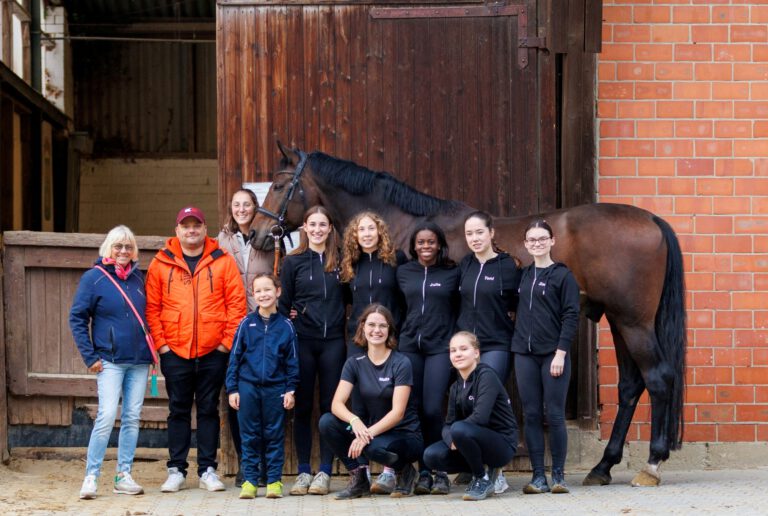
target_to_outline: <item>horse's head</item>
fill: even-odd
[[[308,155],[299,149],[288,149],[278,141],[278,146],[283,156],[278,170],[273,173],[273,182],[267,194],[252,223],[252,228],[256,231],[255,238],[256,246],[264,250],[274,250],[274,240],[273,235],[291,232],[301,226],[304,212],[311,206],[317,203],[314,184],[308,162]]]

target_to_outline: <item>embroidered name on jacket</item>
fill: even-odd
[[[442,285],[441,283],[435,282],[429,284],[429,287],[441,287]]]
[[[546,286],[546,282],[540,282],[539,281],[538,286],[542,287],[545,287]]]
[[[380,377],[377,379],[381,382],[388,382],[392,379],[389,377]]]
[[[494,281],[495,279],[495,277],[493,276],[484,276],[484,280],[489,281]]]

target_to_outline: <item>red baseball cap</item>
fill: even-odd
[[[188,217],[192,217],[196,219],[201,223],[205,224],[205,218],[203,213],[201,209],[194,207],[190,206],[182,209],[179,212],[176,219],[176,225],[180,224],[184,219]]]

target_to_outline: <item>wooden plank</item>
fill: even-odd
[[[401,20],[394,27],[395,31],[394,38],[397,43],[394,55],[389,56],[393,66],[393,92],[396,92],[394,123],[397,130],[395,140],[390,144],[398,156],[397,174],[402,179],[413,185],[417,184],[415,171],[416,165],[414,142],[416,102],[414,96],[415,57],[416,49],[414,45],[415,37],[414,31],[415,25],[420,22],[409,20]]]
[[[26,389],[22,391],[11,386],[10,391],[13,395],[35,396],[33,395],[52,396],[97,397],[98,393],[95,375],[91,374],[60,374],[32,372],[28,374]],[[163,376],[158,376],[158,386],[159,394],[156,399],[167,399],[167,393],[165,389],[165,382]]]
[[[24,253],[24,248],[6,246],[4,250],[3,265],[4,271],[8,273],[4,275],[4,298],[15,300],[5,306],[6,324],[5,338],[9,385],[11,391],[22,393],[26,392],[27,382],[27,339],[26,312],[27,304],[25,271],[23,263]]]
[[[434,64],[435,54],[430,42],[439,31],[440,20],[411,20],[407,25],[413,35],[414,56],[413,79],[413,96],[414,110],[413,125],[414,169],[410,175],[410,181],[412,185],[426,193],[433,193],[431,178],[433,174],[435,156],[434,149],[434,127],[431,121],[433,100],[432,99],[431,68]]]
[[[271,59],[267,45],[268,37],[269,8],[257,8],[251,16],[255,18],[256,32],[256,45],[253,53],[257,56],[256,60],[258,73],[256,78],[257,84],[256,90],[257,94],[255,99],[256,107],[254,114],[257,118],[257,133],[251,144],[255,150],[255,176],[263,177],[267,175],[270,170],[270,160],[265,159],[274,148],[269,138],[270,130],[270,123],[268,106],[272,79],[272,69],[270,65]],[[245,132],[243,138],[251,138]],[[246,169],[245,176],[251,172]]]
[[[602,49],[602,12],[603,0],[584,0],[585,6],[584,46],[585,53],[600,53]]]
[[[384,108],[383,103],[383,48],[382,35],[384,30],[383,25],[391,22],[384,20],[372,20],[369,25],[366,61],[366,72],[367,150],[367,160],[364,165],[375,170],[382,170],[385,166],[384,154],[385,146],[383,131]]]
[[[8,444],[8,407],[6,375],[6,350],[5,327],[5,319],[6,315],[5,308],[4,285],[4,266],[0,261],[0,462],[7,463],[9,459]],[[0,23],[2,23],[2,17],[0,12]],[[0,236],[0,242],[2,242],[2,236]],[[0,4],[0,8],[4,7]]]
[[[476,64],[478,86],[477,91],[477,144],[478,150],[476,168],[467,182],[471,183],[465,191],[465,197],[459,200],[478,207],[477,200],[482,198],[489,187],[488,183],[494,183],[486,178],[486,174],[491,168],[495,154],[495,141],[499,135],[492,124],[493,114],[497,108],[495,89],[492,82],[493,74],[493,62],[491,57],[494,49],[491,45],[491,32],[493,23],[478,23],[478,31],[475,37],[477,66]]]
[[[60,372],[68,374],[83,373],[87,370],[79,352],[74,342],[69,324],[69,315],[71,308],[73,298],[78,286],[81,275],[79,271],[69,270],[60,270],[60,286],[62,303],[59,308],[59,330],[61,338],[59,348],[60,352],[59,361],[61,365]]]
[[[60,356],[60,348],[61,340],[60,327],[61,305],[71,303],[71,300],[62,300],[60,293],[60,283],[61,271],[53,269],[43,269],[43,303],[41,307],[43,311],[43,317],[38,319],[32,318],[33,323],[42,327],[41,335],[43,339],[41,343],[44,367],[44,372],[57,372],[61,371]]]
[[[3,245],[7,247],[14,246],[35,247],[40,246],[62,248],[88,248],[97,251],[107,234],[77,233],[75,238],[72,233],[59,233],[24,231],[6,231],[3,235]],[[163,246],[167,237],[163,236],[136,236],[137,244],[141,249],[157,250]]]
[[[230,100],[240,103],[240,111],[238,118],[240,125],[239,133],[232,136],[238,139],[236,144],[240,147],[241,176],[249,179],[258,175],[260,165],[256,158],[258,142],[263,136],[258,119],[266,115],[260,108],[260,93],[263,56],[264,49],[259,47],[257,40],[259,33],[263,29],[264,17],[256,14],[256,8],[249,7],[241,9],[237,29],[240,35],[239,60],[235,65],[240,69],[238,91],[231,94],[238,96]]]
[[[288,35],[287,43],[285,50],[289,57],[287,64],[288,70],[287,100],[289,119],[287,134],[281,136],[284,143],[288,143],[293,147],[300,145],[305,151],[309,149],[304,123],[305,115],[310,107],[306,103],[305,89],[308,82],[304,72],[305,66],[310,63],[305,56],[304,49],[308,35],[304,33],[305,7],[291,7],[283,29]]]
[[[399,102],[399,92],[395,90],[395,78],[398,73],[397,68],[399,64],[396,60],[399,41],[397,30],[401,20],[393,20],[380,24],[381,30],[381,118],[379,119],[380,135],[381,168],[390,172],[398,177],[403,178],[403,171],[400,161],[398,141],[401,141],[399,121],[396,117],[396,106]]]
[[[240,6],[265,6],[288,5],[307,5],[307,0],[216,0],[218,8],[228,8]],[[383,0],[376,0],[375,5],[398,4],[464,4],[483,3],[483,0]],[[311,5],[331,5],[335,6],[344,5],[351,5],[356,6],[362,4],[359,2],[354,2],[354,0],[314,0]],[[373,4],[372,0],[367,0],[362,5]]]
[[[270,95],[259,108],[269,113],[270,131],[268,137],[264,137],[268,145],[263,149],[265,154],[257,156],[265,165],[261,174],[253,180],[260,181],[272,180],[268,173],[276,168],[277,149],[275,144],[278,140],[284,143],[290,142],[289,128],[288,87],[288,64],[291,52],[296,53],[296,49],[288,49],[288,32],[285,27],[289,16],[289,8],[281,6],[266,11],[263,16],[268,16],[267,29],[267,47],[270,53],[267,65],[271,71],[271,88]]]
[[[318,72],[316,80],[317,88],[317,95],[315,101],[318,112],[317,118],[318,124],[317,128],[318,148],[324,152],[336,156],[336,95],[335,86],[337,73],[335,64],[336,54],[336,42],[335,20],[333,8],[328,6],[323,6],[318,9],[317,16],[317,31],[318,35],[317,68]]]
[[[352,39],[356,31],[353,27],[351,15],[355,8],[344,6],[336,7],[334,12],[335,26],[335,39],[336,43],[334,73],[335,89],[335,111],[334,115],[335,147],[335,154],[344,159],[352,159],[352,145],[356,135],[352,133],[350,120],[353,116],[354,112],[351,105],[351,90],[352,78],[351,59]]]
[[[305,149],[317,148],[319,141],[320,119],[320,79],[319,75],[321,72],[318,54],[321,47],[325,46],[325,42],[320,40],[319,31],[319,7],[313,6],[304,6],[303,44],[305,64],[304,77],[304,109],[303,139]]]
[[[368,163],[368,121],[369,117],[367,101],[368,73],[368,66],[369,62],[367,56],[369,30],[372,24],[377,22],[370,19],[364,11],[358,8],[350,8],[351,27],[350,58],[351,89],[348,115],[351,144],[351,151],[349,158],[361,164]]]

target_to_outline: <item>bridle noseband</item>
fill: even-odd
[[[293,172],[293,176],[277,213],[271,211],[261,206],[258,208],[257,212],[277,221],[270,230],[275,240],[282,240],[286,235],[290,239],[287,229],[285,218],[287,212],[288,206],[292,199],[297,187],[306,211],[307,208],[304,190],[301,184],[301,176],[305,168],[308,158],[308,154],[300,150],[296,151],[300,158],[299,162]],[[290,172],[281,172],[285,174]]]

